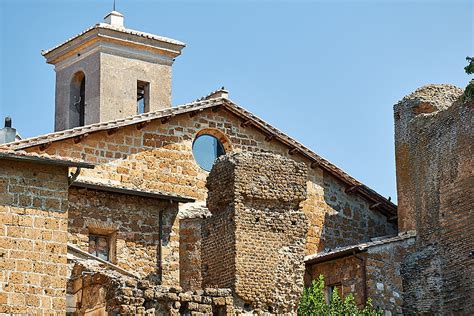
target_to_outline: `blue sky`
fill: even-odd
[[[117,0],[117,10],[124,14],[127,27],[174,38],[188,43],[182,54],[175,62],[173,77],[173,104],[179,104],[191,101],[223,85],[228,89],[233,100],[301,142],[385,196],[396,196],[392,106],[405,95],[423,85],[431,83],[450,83],[464,87],[470,78],[464,74],[465,56],[473,55],[473,3],[469,1],[206,1],[159,1]],[[0,116],[12,115],[14,125],[24,137],[47,133],[53,131],[55,78],[53,67],[45,63],[39,51],[52,47],[101,20],[111,10],[113,0],[0,0]]]

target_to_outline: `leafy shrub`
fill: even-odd
[[[309,288],[305,288],[298,307],[298,316],[315,316],[313,315],[330,316],[342,315],[353,316],[376,316],[381,315],[381,312],[373,307],[372,303],[370,298],[368,299],[364,308],[360,310],[356,305],[355,300],[352,294],[347,295],[344,299],[341,298],[336,287],[333,292],[329,303],[327,305],[324,290],[324,276],[320,275],[318,280],[314,280]]]
[[[471,80],[465,89],[464,94],[464,99],[467,101],[472,100],[474,97],[474,79],[472,80]],[[474,74],[474,58],[472,57],[466,57],[466,59],[468,62],[468,64],[464,69],[467,75],[468,74]]]

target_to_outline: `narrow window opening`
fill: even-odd
[[[81,81],[80,86],[80,102],[78,111],[79,113],[79,124],[80,126],[84,126],[85,124],[85,76],[84,76]]]
[[[137,81],[137,114],[142,114],[148,112],[149,112],[149,88],[150,84],[147,82],[141,81]]]
[[[86,125],[85,124],[85,110],[86,102],[85,104],[86,92],[85,90],[86,86],[86,80],[85,76],[83,72],[77,72],[74,76],[71,82],[70,87],[70,94],[71,98],[70,102],[69,119],[69,127],[72,128]]]

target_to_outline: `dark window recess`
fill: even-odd
[[[110,246],[109,241],[110,243],[110,239],[108,236],[98,235],[91,235],[93,234],[89,235],[89,253],[101,259],[109,261]]]
[[[327,302],[328,304],[331,300],[335,292],[337,291],[339,296],[342,297],[342,293],[341,288],[342,290],[342,284],[340,283],[336,283],[338,284],[333,284],[328,286],[327,289]]]
[[[83,72],[77,72],[74,76],[71,82],[70,89],[71,97],[71,101],[69,117],[69,127],[71,128],[85,125],[85,110],[86,102],[85,104],[86,90],[85,92],[86,84],[86,80],[85,76]]]
[[[141,114],[147,112],[149,112],[149,83],[147,82],[141,81],[137,81],[137,114]]]

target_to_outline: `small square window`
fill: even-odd
[[[90,234],[89,237],[89,253],[101,259],[105,260],[110,261],[110,238],[109,236],[101,235],[96,235]]]

